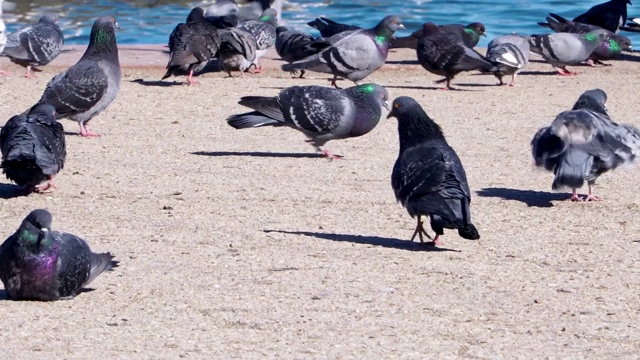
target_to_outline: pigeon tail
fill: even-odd
[[[88,279],[87,279],[83,285],[83,287],[87,285],[92,282],[95,278],[105,271],[110,271],[114,268],[119,266],[119,262],[113,259],[114,257],[110,252],[97,254],[93,253],[91,255],[91,267]]]
[[[552,186],[552,190],[558,190],[565,186],[573,189],[582,187],[584,183],[586,175],[588,174],[593,163],[593,156],[586,152],[575,148],[570,148],[562,157],[557,165],[555,177]]]
[[[478,231],[474,225],[472,224],[468,224],[467,228],[462,228],[458,229],[458,232],[461,237],[465,239],[472,240],[476,240],[480,239],[480,235]]]
[[[236,129],[252,128],[266,126],[280,126],[285,124],[277,120],[268,117],[257,111],[250,112],[241,114],[233,115],[227,118],[227,123],[231,126]]]

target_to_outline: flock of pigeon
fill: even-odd
[[[502,76],[511,75],[513,86],[517,74],[528,64],[530,52],[541,56],[557,69],[560,75],[574,75],[565,66],[587,62],[594,64],[613,58],[630,47],[629,39],[616,33],[620,29],[634,31],[640,27],[632,24],[625,28],[627,0],[614,0],[595,6],[572,21],[553,14],[542,24],[558,32],[539,36],[504,35],[492,40],[485,57],[473,49],[485,32],[483,23],[437,26],[429,21],[410,36],[395,38],[395,31],[404,27],[399,16],[387,16],[373,28],[365,29],[320,18],[308,23],[322,33],[320,38],[278,26],[278,12],[267,5],[257,17],[242,17],[234,0],[219,0],[206,10],[198,7],[169,36],[170,57],[164,78],[188,74],[187,85],[197,84],[194,78],[213,58],[230,77],[234,71],[261,71],[260,59],[273,45],[284,62],[282,70],[292,72],[312,71],[331,74],[333,87],[313,86],[291,86],[273,97],[244,96],[238,102],[252,111],[229,116],[226,123],[237,129],[271,126],[286,126],[304,133],[315,147],[330,159],[341,158],[323,147],[328,141],[365,135],[376,127],[386,107],[389,117],[397,117],[400,149],[391,176],[391,184],[397,199],[417,222],[411,241],[418,237],[422,243],[425,236],[438,246],[445,229],[456,229],[462,238],[476,240],[481,236],[472,222],[470,206],[471,194],[463,166],[455,151],[447,142],[440,128],[413,98],[400,96],[389,105],[389,94],[383,86],[360,82],[383,65],[391,48],[414,48],[420,64],[428,71],[442,76],[448,90],[455,75],[463,71],[477,70],[494,74],[503,85]],[[1,167],[5,175],[28,193],[49,191],[55,187],[54,178],[63,168],[66,156],[65,137],[59,119],[68,118],[78,122],[82,137],[100,136],[88,130],[87,123],[111,104],[119,91],[121,76],[115,32],[118,26],[114,16],[103,16],[94,21],[87,50],[78,62],[49,81],[39,101],[23,113],[10,118],[0,131]],[[559,114],[550,126],[540,129],[530,143],[535,164],[555,174],[552,189],[571,188],[571,201],[598,201],[591,186],[599,175],[634,160],[640,145],[640,129],[614,122],[607,113],[605,91],[594,89],[583,93],[572,108]],[[87,244],[76,236],[51,230],[52,214],[39,208],[28,215],[17,230],[0,246],[0,277],[10,298],[48,300],[73,297],[99,274],[118,265],[110,253],[93,254]],[[61,50],[64,41],[55,17],[45,15],[38,23],[26,26],[7,36],[0,18],[0,52],[27,69],[27,75],[53,60]],[[357,84],[344,90],[335,83],[340,77]],[[590,189],[584,200],[576,192],[586,181]],[[427,217],[435,236],[430,236],[422,223]]]

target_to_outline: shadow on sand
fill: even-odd
[[[203,156],[222,157],[232,156],[251,157],[261,157],[284,158],[324,158],[323,154],[305,153],[285,153],[263,152],[242,152],[220,151],[207,152],[203,151],[199,151],[197,152],[193,152],[190,154]]]
[[[518,201],[526,204],[530,207],[538,207],[545,208],[554,206],[552,201],[558,201],[565,200],[568,198],[567,194],[548,192],[529,190],[525,190],[505,188],[484,188],[484,189],[477,191],[476,194],[481,197],[487,197],[500,198],[506,200]]]

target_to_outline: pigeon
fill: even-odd
[[[361,27],[345,24],[339,23],[324,17],[320,17],[306,24],[318,30],[323,38],[327,38],[343,32],[348,31],[361,30]]]
[[[631,21],[627,23],[626,26],[621,26],[620,29],[621,30],[632,32],[640,32],[640,18],[632,18],[628,20]]]
[[[45,15],[35,24],[25,26],[8,35],[6,46],[2,53],[10,58],[11,61],[27,68],[26,78],[32,78],[31,68],[35,66],[43,66],[48,64],[58,56],[64,43],[64,38],[61,28],[57,25],[58,17],[50,15]]]
[[[587,60],[593,51],[605,41],[609,40],[609,31],[602,29],[583,34],[563,33],[555,33],[544,35],[534,35],[530,37],[529,41],[531,52],[542,57],[557,69],[559,75],[566,76],[576,75],[577,74],[566,69],[566,65],[577,65]]]
[[[0,0],[0,53],[2,53],[5,47],[7,41],[6,28],[5,24],[2,18],[3,11],[2,8],[4,0]],[[0,75],[7,75],[9,74],[5,71],[0,70]]]
[[[436,81],[436,83],[446,82],[446,89],[453,89],[450,84],[451,80],[460,72],[478,70],[484,72],[494,72],[498,71],[498,66],[490,62],[483,56],[476,51],[464,45],[457,35],[443,32],[433,23],[428,22],[423,25],[423,37],[419,40],[416,51],[419,63],[428,71],[435,74],[444,76],[444,79]]]
[[[262,68],[259,64],[259,60],[270,48],[274,46],[276,41],[277,13],[274,9],[268,8],[262,14],[258,20],[253,20],[242,23],[238,28],[248,32],[256,39],[256,56],[252,63],[255,67],[255,72],[261,72]]]
[[[294,62],[315,54],[324,48],[330,46],[330,43],[318,40],[309,34],[300,31],[290,30],[285,27],[281,26],[276,29],[277,36],[275,45],[276,50],[281,59],[287,62]],[[303,78],[305,72],[303,69],[299,77]]]
[[[504,75],[511,75],[512,79],[509,86],[514,86],[517,74],[525,68],[526,68],[529,62],[529,56],[530,50],[528,41],[528,37],[521,36],[516,34],[499,36],[495,38],[489,43],[486,55],[487,60],[498,65],[499,70],[494,73],[502,86],[504,84],[502,79]]]
[[[417,225],[411,238],[412,242],[417,235],[422,243],[424,234],[432,240],[434,245],[441,245],[440,237],[444,228],[457,229],[460,236],[471,241],[481,239],[478,231],[472,222],[470,208],[471,194],[463,166],[454,149],[448,144],[440,127],[433,121],[413,98],[403,96],[395,99],[388,117],[395,117],[398,121],[399,145],[399,154],[392,171],[391,184],[397,200],[405,207],[412,218],[417,217]],[[422,216],[429,216],[431,227],[437,236],[432,239],[424,228]]]
[[[8,237],[0,247],[0,279],[9,298],[13,300],[28,300],[51,301],[73,298],[84,288],[103,272],[109,271],[118,266],[118,261],[113,260],[113,256],[109,253],[93,253],[87,243],[82,239],[74,235],[62,232],[52,231],[52,214],[44,209],[36,209],[29,213],[15,233]]]
[[[335,88],[338,76],[344,77],[356,83],[365,78],[384,64],[388,55],[389,42],[396,30],[404,27],[397,16],[387,16],[372,29],[357,30],[341,38],[334,43],[317,54],[289,64],[281,65],[284,71],[308,70],[318,72],[333,74],[334,78],[330,81]]]
[[[257,46],[255,38],[249,33],[243,30],[235,28],[221,30],[220,36],[221,41],[218,59],[222,70],[228,73],[229,77],[232,77],[231,71],[240,71],[241,75],[252,65],[256,57]]]
[[[187,22],[177,25],[170,35],[169,41],[170,57],[165,75],[161,79],[165,79],[173,75],[177,75],[182,71],[188,71],[187,85],[192,85],[199,84],[193,78],[193,74],[202,70],[212,58],[216,56],[221,42],[218,30],[214,25],[204,19],[204,9],[197,7],[192,10],[187,19]]]
[[[604,3],[593,6],[586,12],[573,19],[573,21],[597,26],[615,33],[619,32],[619,28],[625,24],[627,20],[627,4],[631,4],[631,0],[611,0]]]
[[[91,132],[87,127],[87,122],[107,108],[117,96],[120,87],[121,75],[115,32],[118,25],[114,17],[110,16],[101,16],[94,23],[91,30],[89,44],[85,52],[77,63],[51,79],[47,85],[42,96],[36,105],[46,103],[55,106],[57,119],[66,118],[77,121],[80,128],[80,135],[84,137],[95,137],[101,135]]]
[[[596,180],[601,174],[625,164],[633,162],[640,148],[640,130],[630,125],[620,125],[612,121],[606,111],[607,94],[601,88],[587,91],[581,95],[572,110],[561,112],[555,119],[550,126],[539,129],[531,141],[532,153],[535,165],[555,174],[551,189],[556,190],[566,187],[573,189],[570,201],[598,201],[602,199],[594,195],[592,188]],[[577,188],[581,188],[586,180],[589,190],[588,194],[583,200],[577,193]]]
[[[442,32],[454,34],[460,38],[466,47],[472,48],[476,46],[481,36],[486,36],[485,27],[481,22],[475,22],[468,25],[454,24],[438,25],[438,27]],[[390,48],[407,48],[416,49],[418,41],[423,35],[423,30],[422,27],[408,36],[392,39]]]
[[[66,156],[66,147],[63,127],[55,118],[55,110],[53,106],[46,104],[42,104],[32,108],[28,115],[17,115],[8,120],[0,132],[0,148],[2,155],[2,161],[0,165],[8,179],[19,185],[27,192],[42,192],[56,187],[52,178],[63,169]]]
[[[381,116],[381,107],[388,108],[388,91],[378,84],[364,84],[344,89],[336,89],[317,86],[295,86],[284,89],[276,97],[247,96],[240,99],[239,104],[250,108],[256,111],[233,115],[227,118],[228,124],[237,129],[251,128],[265,126],[288,126],[305,134],[316,149],[322,152],[328,159],[337,159],[343,156],[332,154],[328,149],[322,149],[323,145],[330,140],[357,137],[367,134],[377,126]]]
[[[208,7],[204,15],[206,19],[218,29],[223,29],[235,27],[239,24],[238,13],[239,8],[235,0],[217,0],[216,2]]]

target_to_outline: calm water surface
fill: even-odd
[[[527,34],[548,32],[535,23],[543,20],[548,11],[572,18],[593,5],[605,1],[496,0],[291,0],[287,1],[282,19],[287,25],[313,32],[305,23],[318,16],[325,16],[337,21],[369,27],[388,14],[400,15],[408,30],[400,32],[400,36],[408,34],[426,21],[438,23],[470,23],[476,21],[482,21],[487,29],[487,38],[481,41],[480,46],[486,46],[489,40],[495,36],[513,32]],[[58,14],[68,44],[87,44],[91,24],[96,17],[103,14],[112,14],[116,16],[121,28],[118,34],[118,43],[123,44],[164,44],[176,24],[183,21],[191,8],[195,6],[205,6],[214,2],[145,0],[131,1],[92,1],[88,0],[22,1],[18,0],[14,11],[3,15],[9,31],[13,31],[23,23],[35,21],[45,12]],[[640,16],[640,5],[628,7],[630,17]],[[625,33],[640,48],[640,34]]]

